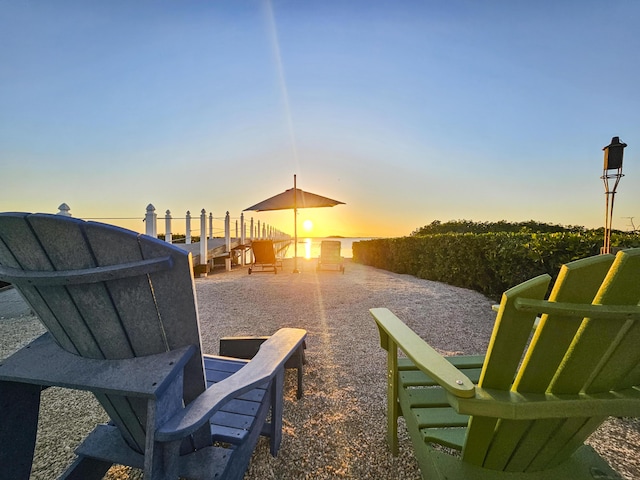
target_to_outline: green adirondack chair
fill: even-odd
[[[538,276],[503,293],[489,347],[486,356],[442,357],[386,308],[371,309],[379,329],[381,345],[388,353],[388,442],[393,454],[398,451],[397,422],[399,415],[404,417],[424,479],[619,479],[620,477],[585,441],[608,416],[640,416],[640,248],[620,251],[617,256],[603,255],[572,262],[563,266],[548,299],[544,300],[550,280],[548,275]],[[398,358],[398,347],[407,356]]]
[[[293,328],[280,329],[264,342],[252,362],[202,354],[191,254],[167,243],[117,227],[55,215],[0,213],[0,277],[16,286],[49,331],[0,363],[0,461],[3,479],[28,479],[34,451],[41,389],[51,385],[93,392],[112,421],[97,427],[76,450],[77,459],[61,478],[83,480],[100,479],[113,463],[144,469],[146,479],[242,479],[260,434],[270,437],[271,454],[277,454],[282,434],[282,388],[285,362],[302,346],[307,332]]]

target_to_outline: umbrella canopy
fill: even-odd
[[[300,208],[332,207],[339,204],[344,204],[344,202],[339,201],[315,194],[307,192],[297,188],[293,188],[274,196],[245,209],[245,211],[267,211]]]
[[[296,175],[294,175],[294,187],[245,209],[243,211],[266,211],[294,209],[294,248],[295,252],[294,257],[294,272],[298,273],[297,264],[297,208],[304,208],[332,207],[341,204],[345,203],[299,189],[296,184]]]

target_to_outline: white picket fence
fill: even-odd
[[[227,210],[224,219],[223,236],[218,234],[223,230],[214,231],[214,215],[203,208],[200,213],[199,220],[199,228],[192,230],[192,216],[188,210],[184,218],[173,218],[170,210],[166,210],[164,218],[165,222],[164,240],[169,243],[173,243],[174,228],[175,220],[184,220],[185,232],[185,242],[175,244],[193,253],[198,265],[211,267],[213,263],[213,257],[225,257],[225,266],[227,270],[231,270],[232,254],[234,250],[239,253],[239,264],[244,265],[254,260],[252,258],[247,260],[246,253],[252,254],[249,248],[251,241],[255,239],[271,239],[277,242],[282,243],[291,241],[291,236],[282,232],[274,227],[258,220],[256,223],[252,217],[247,224],[245,219],[244,212],[235,221],[235,235],[232,236],[230,215]],[[157,238],[158,234],[158,217],[154,205],[148,204],[143,220],[145,224],[145,234]],[[58,215],[71,216],[70,207],[64,202],[58,208]],[[199,242],[192,243],[192,231],[199,232]],[[201,275],[205,275],[209,268],[201,268],[197,270]],[[220,239],[224,239],[224,249],[220,248]]]

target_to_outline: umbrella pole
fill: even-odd
[[[298,243],[297,238],[297,191],[296,180],[296,176],[294,173],[294,268],[293,273],[299,273],[298,269],[297,264],[298,257],[297,252]]]

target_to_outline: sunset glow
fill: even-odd
[[[612,228],[628,230],[640,211],[638,128],[640,62],[632,61],[640,47],[639,2],[551,2],[543,9],[535,2],[398,2],[353,0],[349,2],[81,2],[64,0],[55,2],[1,2],[0,37],[4,40],[0,116],[0,211],[56,213],[64,201],[74,218],[91,219],[145,232],[147,205],[158,218],[158,233],[164,233],[166,211],[171,213],[173,233],[200,235],[200,216],[203,210],[213,237],[222,236],[227,211],[233,233],[257,228],[313,237],[402,237],[436,220],[543,222],[599,228],[606,208],[601,181],[603,148],[614,135],[629,145]],[[295,217],[291,210],[248,211],[247,207],[292,188],[295,174],[298,189],[343,202],[332,207],[301,207]],[[228,168],[240,167],[248,174],[240,181],[222,176]],[[215,182],[215,188],[194,187],[202,177]],[[603,68],[612,51],[618,60],[615,69]]]
[[[308,219],[303,222],[303,227],[305,231],[310,232],[313,228],[313,222],[310,220]]]

